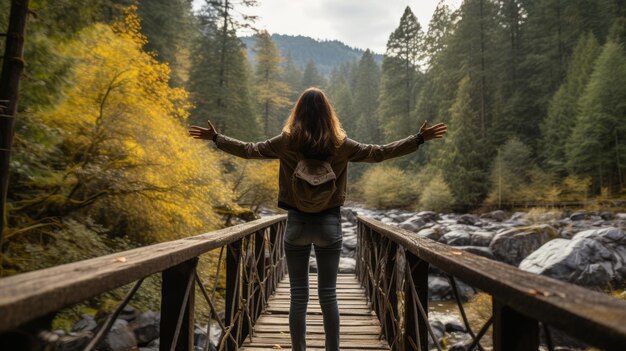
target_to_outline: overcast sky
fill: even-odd
[[[397,26],[406,6],[410,6],[425,32],[435,7],[440,0],[416,0],[410,1],[400,0],[259,0],[259,6],[246,10],[246,14],[261,16],[256,25],[259,29],[264,29],[273,34],[303,35],[318,39],[339,40],[350,46],[364,49],[368,48],[379,53],[384,53],[386,43],[390,34]],[[203,4],[205,0],[194,0],[197,9]],[[446,2],[454,6],[461,0],[447,0]]]

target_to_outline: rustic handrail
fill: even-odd
[[[204,287],[195,269],[198,256],[215,249],[222,249],[219,256],[226,255],[226,321],[220,324],[223,328],[221,349],[236,350],[250,332],[250,328],[285,272],[284,253],[282,244],[286,215],[279,215],[195,236],[138,248],[109,255],[17,275],[0,279],[0,339],[3,334],[20,328],[37,333],[47,328],[52,315],[62,308],[73,305],[159,272],[163,273],[161,335],[161,345],[164,350],[164,339],[174,339],[173,345],[180,349],[175,342],[186,346],[193,330],[193,298],[194,282],[201,286],[203,296],[211,307],[211,316],[217,316],[211,296]],[[219,276],[219,265],[215,276]]]
[[[547,332],[547,324],[594,346],[609,350],[622,350],[626,342],[626,302],[571,284],[520,270],[515,267],[448,246],[417,235],[412,232],[368,218],[358,216],[357,275],[364,286],[382,324],[385,336],[394,350],[428,350],[427,342],[428,324],[427,320],[428,266],[433,265],[443,272],[491,295],[493,300],[493,316],[478,334],[482,334],[493,323],[494,350],[537,350],[539,343],[539,321]],[[405,297],[405,303],[399,305],[397,301],[398,291]]]

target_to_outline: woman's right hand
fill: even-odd
[[[447,131],[447,127],[444,123],[440,123],[436,124],[431,127],[427,127],[427,121],[425,121],[420,128],[419,132],[422,136],[425,142],[432,139],[442,138]]]
[[[208,128],[199,127],[199,126],[192,125],[189,130],[189,135],[195,139],[213,140],[214,136],[218,134],[216,129],[209,120],[208,122],[207,120],[208,126]]]

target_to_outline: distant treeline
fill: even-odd
[[[313,62],[321,74],[326,77],[331,73],[333,69],[343,64],[356,62],[362,57],[364,50],[357,48],[353,48],[337,40],[316,40],[312,38],[300,35],[296,36],[276,34],[272,34],[271,38],[279,50],[281,55],[286,61],[290,61],[300,69],[304,69],[309,62]],[[248,56],[253,65],[255,64],[255,53],[254,48],[257,44],[257,39],[253,36],[251,37],[242,37],[241,39],[246,46]],[[383,54],[373,54],[376,62],[380,65],[383,59]]]

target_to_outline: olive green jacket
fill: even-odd
[[[336,191],[325,208],[330,208],[343,205],[347,194],[347,168],[348,162],[380,162],[388,159],[405,155],[417,150],[423,140],[416,135],[411,135],[405,138],[383,145],[363,144],[348,138],[344,142],[333,156],[328,160],[336,176]],[[279,191],[278,200],[279,204],[285,204],[290,207],[295,208],[290,186],[293,173],[299,160],[297,152],[289,148],[286,138],[282,134],[261,142],[244,142],[218,133],[214,140],[217,147],[230,154],[247,159],[280,159],[279,180]]]

